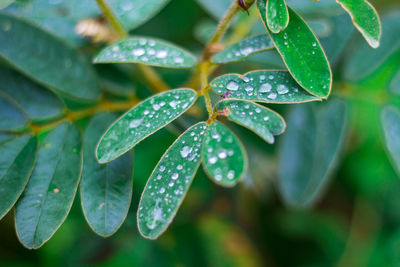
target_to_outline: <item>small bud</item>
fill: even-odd
[[[245,11],[248,12],[248,10],[255,1],[256,0],[236,0],[238,1],[238,5]]]

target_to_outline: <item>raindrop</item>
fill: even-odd
[[[217,161],[218,160],[216,156],[211,155],[208,160],[209,163],[211,164],[215,164]]]
[[[185,158],[192,152],[192,148],[193,147],[185,146],[181,149],[180,153],[183,158]]]
[[[278,85],[277,90],[278,94],[285,94],[289,92],[289,90],[286,85],[280,84],[282,85]]]
[[[134,49],[132,52],[133,55],[136,56],[141,56],[145,54],[145,50],[142,48],[136,48],[138,49]]]
[[[174,181],[175,180],[178,179],[179,175],[178,173],[174,172],[171,177]]]
[[[275,93],[270,93],[268,96],[268,98],[273,100],[277,98],[277,94]]]
[[[229,179],[233,179],[235,174],[236,173],[232,170],[230,170],[227,174],[227,178]]]
[[[168,54],[169,53],[165,50],[159,50],[158,52],[157,50],[156,57],[159,58],[165,58]]]
[[[143,119],[144,118],[138,118],[140,119],[136,119],[130,122],[129,127],[130,128],[135,128],[137,127],[142,123]]]
[[[239,86],[238,83],[232,80],[233,81],[229,81],[226,87],[227,87],[228,90],[234,91],[238,90]]]
[[[220,152],[219,150],[218,157],[221,159],[225,159],[227,156],[226,152],[224,151],[226,150],[221,150]]]
[[[270,83],[265,83],[261,84],[261,85],[259,89],[259,92],[262,93],[270,92],[272,88],[272,87]]]

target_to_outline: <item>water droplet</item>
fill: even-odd
[[[159,169],[160,169],[161,172],[164,172],[166,168],[164,165],[161,165]]]
[[[232,179],[234,178],[235,172],[232,170],[230,170],[227,174],[227,178],[231,180]]]
[[[179,164],[177,167],[177,170],[182,170],[183,168],[183,166]]]
[[[182,64],[184,60],[183,58],[179,57],[175,57],[174,60],[175,63]]]
[[[219,150],[218,156],[220,159],[224,159],[228,156],[227,155],[225,150],[221,150],[220,152]]]
[[[264,121],[268,121],[269,120],[269,116],[265,116],[263,119]]]
[[[265,83],[261,84],[261,85],[259,89],[259,92],[262,93],[270,92],[272,88],[272,87],[270,83]]]
[[[136,119],[130,122],[129,124],[129,128],[135,128],[137,127],[142,123],[143,119],[144,118],[138,118],[140,119]]]
[[[208,160],[208,163],[213,164],[215,164],[217,161],[218,160],[216,156],[211,155]]]
[[[159,58],[165,58],[168,54],[169,53],[165,50],[159,50],[158,52],[157,50],[156,57]]]
[[[185,146],[181,149],[180,153],[183,158],[185,158],[192,152],[192,148],[193,147]]]
[[[175,109],[178,104],[178,102],[174,100],[172,100],[169,104],[171,107]]]
[[[247,82],[246,83],[250,81],[250,78],[246,76],[244,78],[243,76],[243,81]]]
[[[160,105],[158,104],[153,104],[153,109],[156,111],[160,109]]]
[[[313,42],[312,45],[314,47],[316,47],[317,44],[315,43],[317,42]]]
[[[162,194],[166,192],[164,191],[166,191],[164,187],[161,187],[160,191],[158,191]]]
[[[278,85],[277,90],[278,94],[285,94],[289,92],[289,90],[286,85],[280,84],[282,85]]]
[[[171,176],[172,179],[174,180],[178,179],[179,175],[178,173],[174,172]]]
[[[143,56],[141,55],[145,54],[145,50],[142,48],[136,48],[138,49],[134,49],[132,52],[133,55],[136,56]]]
[[[277,98],[277,94],[275,93],[271,93],[267,96],[268,98],[273,100]]]
[[[238,90],[239,86],[238,83],[232,80],[228,82],[227,86],[226,86],[228,90],[233,91],[234,91]]]

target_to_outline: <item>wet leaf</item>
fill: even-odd
[[[0,3],[0,9],[2,9],[10,5],[14,2],[16,1],[14,0],[1,0]]]
[[[290,21],[286,29],[278,33],[273,33],[266,27],[275,46],[292,76],[305,90],[318,97],[325,98],[330,94],[332,83],[332,73],[328,61],[322,48],[318,40],[303,19],[292,9],[288,6]],[[265,16],[266,6],[266,0],[258,0],[258,7],[260,15],[265,25],[267,25]]]
[[[400,113],[399,109],[393,106],[387,106],[382,109],[381,115],[381,121],[383,129],[386,148],[393,164],[394,169],[397,171],[398,175],[400,175]]]
[[[81,172],[82,161],[81,146],[81,135],[77,125],[65,123],[60,125],[49,133],[40,145],[37,158],[37,162],[29,181],[21,197],[16,204],[15,211],[16,231],[19,239],[24,246],[31,249],[36,249],[43,245],[55,232],[65,220],[69,212],[73,202],[77,188]]]
[[[289,22],[289,16],[288,9],[284,0],[267,0],[266,15],[267,23],[270,30],[274,33],[278,33],[286,28]]]
[[[145,238],[155,239],[161,235],[167,228],[175,216],[188,190],[200,164],[203,140],[207,126],[205,123],[198,123],[190,128],[179,137],[170,147],[162,157],[150,177],[142,194],[138,210],[138,223],[139,231]]]
[[[320,98],[311,95],[299,86],[289,73],[286,71],[264,70],[259,70],[246,73],[244,75],[236,74],[228,74],[217,77],[211,83],[211,88],[217,93],[226,97],[269,103],[299,103],[320,100]]]
[[[36,159],[37,143],[37,138],[30,135],[26,135],[0,143],[0,219],[12,208],[22,192],[30,176]]]
[[[222,51],[216,54],[212,58],[212,62],[216,64],[224,64],[238,61],[243,60],[257,53],[265,51],[273,48],[274,46],[270,38],[267,35],[264,34],[252,37],[243,40],[226,48]]]
[[[140,103],[127,112],[123,115],[111,125],[102,137],[96,149],[96,154],[97,158],[100,163],[105,163],[114,159],[128,151],[145,138],[161,128],[165,126],[182,114],[195,102],[197,95],[195,91],[191,89],[177,89],[155,95]]]
[[[400,26],[400,12],[396,10],[385,15],[382,19],[382,36],[379,48],[375,49],[371,49],[371,47],[364,42],[360,44],[346,60],[346,63],[343,69],[343,73],[346,79],[352,81],[356,81],[364,78],[375,71],[387,58],[400,48]]]
[[[127,153],[115,160],[106,164],[99,164],[96,159],[94,153],[97,142],[103,133],[107,128],[116,118],[116,116],[108,113],[101,113],[93,118],[90,122],[85,133],[84,142],[84,156],[82,176],[80,188],[81,202],[84,215],[91,228],[98,234],[102,236],[110,236],[119,229],[126,217],[130,205],[132,194],[132,179],[133,169],[132,165],[133,161],[132,153]]]
[[[364,0],[337,0],[337,4],[338,3],[348,12],[352,19],[354,25],[360,32],[364,37],[368,43],[371,47],[375,48],[379,47],[380,40],[381,34],[381,25],[379,17],[375,9],[368,1]]]
[[[4,92],[7,96],[15,101],[27,114],[32,120],[40,121],[56,117],[61,115],[63,107],[62,103],[53,93],[30,80],[18,73],[10,69],[0,66],[0,91]]]
[[[6,95],[0,92],[0,131],[9,130],[16,130],[28,126],[29,120],[20,107],[17,106],[15,102]]]
[[[107,0],[115,14],[123,26],[123,27],[129,30],[136,28],[144,23],[156,15],[160,11],[165,7],[170,0]]]
[[[17,69],[37,82],[62,95],[85,101],[95,101],[99,96],[100,90],[93,69],[80,54],[68,45],[57,38],[29,23],[21,19],[0,12],[0,57],[5,60]]]
[[[237,184],[244,175],[247,169],[247,155],[245,150],[239,139],[225,126],[219,122],[215,122],[210,125],[206,133],[202,154],[203,166],[205,171],[212,181],[222,186],[231,187]]]
[[[280,147],[278,171],[278,182],[281,195],[284,201],[288,206],[297,207],[308,207],[315,203],[324,191],[331,178],[334,169],[337,163],[341,147],[345,138],[346,112],[346,104],[342,101],[335,99],[318,108],[310,104],[304,105],[296,105],[288,117],[287,121],[288,125]]]
[[[177,68],[188,68],[193,67],[196,63],[196,59],[192,54],[181,48],[168,42],[152,38],[138,37],[134,37],[127,39],[109,46],[104,49],[98,54],[94,60],[95,63],[140,63],[153,66]]]
[[[286,125],[283,118],[277,113],[263,106],[249,101],[239,100],[231,100],[227,99],[219,102],[216,106],[219,114],[227,116],[230,120],[253,131],[267,142],[271,144],[274,143],[274,135],[278,135],[284,132]]]

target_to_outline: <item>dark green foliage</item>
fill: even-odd
[[[366,0],[196,0],[95,0],[15,0],[0,3],[0,228],[0,259],[7,266],[25,265],[64,266],[98,265],[171,266],[383,266],[398,265],[399,183],[400,135],[399,12],[396,8],[386,13],[383,8],[387,1],[376,1],[377,10],[382,13],[382,29],[377,11]],[[25,252],[15,251],[17,238],[13,237],[14,220],[19,243],[30,249],[36,249],[48,242],[43,249],[15,262],[8,261]]]

